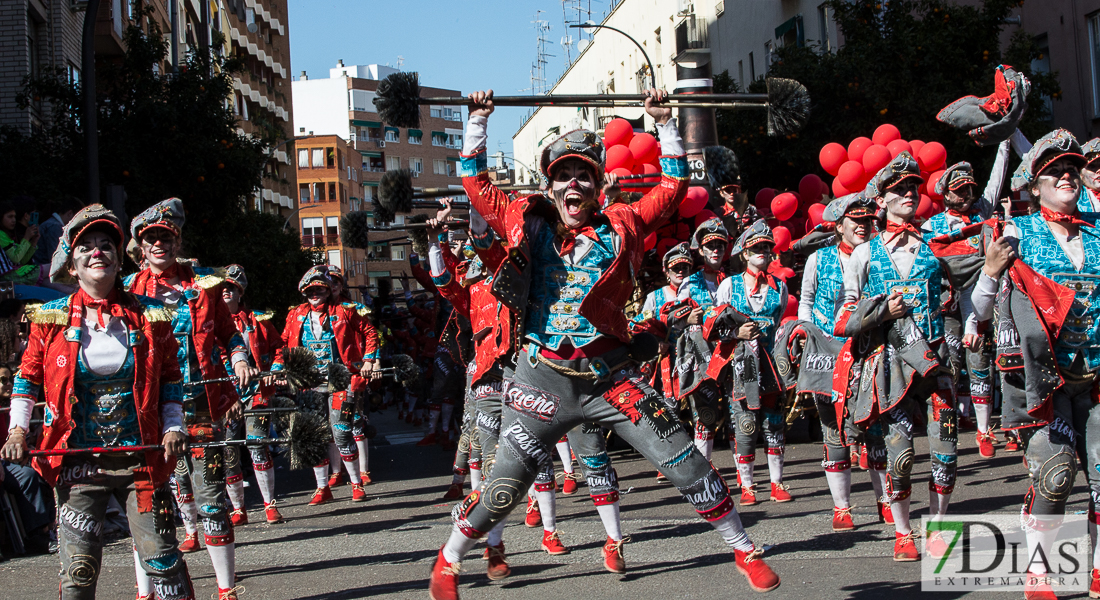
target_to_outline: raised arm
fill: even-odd
[[[474,104],[470,108],[461,156],[460,171],[463,181],[463,187],[471,201],[471,205],[500,237],[506,239],[505,216],[508,206],[512,201],[509,196],[500,190],[489,180],[486,148],[488,116],[494,111],[493,90],[473,92],[468,96]]]
[[[643,224],[639,235],[643,238],[653,233],[668,220],[679,207],[688,190],[688,169],[683,143],[671,108],[661,104],[668,94],[662,90],[647,90],[647,97],[645,103],[647,113],[655,120],[661,147],[660,163],[662,170],[662,178],[658,185],[637,202],[629,206],[641,219]]]

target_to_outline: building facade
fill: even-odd
[[[341,138],[348,149],[349,161],[358,164],[361,177],[362,193],[354,198],[356,205],[371,212],[377,199],[378,185],[383,173],[399,169],[411,170],[415,189],[450,188],[455,190],[456,200],[465,201],[458,172],[464,121],[461,107],[421,106],[421,128],[399,128],[383,122],[375,110],[373,101],[380,80],[398,70],[380,65],[344,65],[342,60],[330,70],[328,78],[309,78],[306,73],[293,82],[293,112],[300,139],[320,136]],[[389,230],[370,232],[372,247],[364,253],[366,284],[372,293],[389,289],[399,292],[410,273],[408,259],[411,252],[406,231],[400,229],[406,218],[399,214]],[[422,84],[421,95],[425,97],[445,97],[462,96],[460,91],[426,87]],[[304,207],[305,181],[299,181],[299,195]],[[297,223],[305,234],[306,209]],[[303,154],[298,150],[298,169],[301,176]],[[425,208],[413,212],[434,214],[435,209]],[[454,216],[462,218],[467,212],[456,208]],[[409,286],[419,288],[413,279],[409,279]]]

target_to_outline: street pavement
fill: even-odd
[[[434,558],[451,531],[450,504],[439,499],[450,484],[452,452],[414,445],[423,432],[396,420],[393,408],[371,415],[381,434],[371,450],[372,479],[367,503],[350,503],[350,487],[335,488],[335,502],[319,507],[306,506],[314,485],[312,471],[288,471],[282,460],[277,471],[277,499],[287,522],[271,526],[262,521],[262,502],[254,485],[245,493],[253,523],[237,529],[237,570],[243,599],[369,598],[427,598],[427,579]],[[752,591],[734,567],[732,553],[670,485],[656,482],[654,468],[630,448],[618,447],[610,452],[620,480],[623,531],[632,538],[624,547],[628,573],[620,577],[602,569],[603,528],[583,485],[576,495],[558,498],[558,529],[572,554],[551,557],[539,549],[540,529],[529,529],[522,524],[522,508],[511,516],[504,537],[512,573],[506,580],[489,582],[479,546],[464,560],[461,590],[464,599],[673,598],[707,599],[765,597]],[[760,504],[739,511],[751,538],[766,549],[766,559],[782,578],[782,586],[765,596],[770,599],[897,599],[922,597],[999,599],[1022,597],[1022,593],[921,593],[919,563],[896,563],[892,561],[893,527],[878,523],[869,475],[856,468],[853,473],[854,532],[835,533],[830,529],[832,504],[821,466],[821,443],[804,441],[787,448],[786,478],[795,501],[783,504],[769,502],[765,491]],[[1019,453],[1005,453],[1000,445],[995,459],[979,458],[972,433],[961,436],[958,481],[950,513],[1018,512],[1028,481]],[[0,562],[0,597],[16,599],[57,598],[58,556],[37,556]],[[99,598],[134,598],[133,560],[129,540],[118,541],[105,548]],[[927,440],[918,437],[913,499],[914,523],[927,508]],[[207,598],[217,589],[206,551],[187,555],[198,598]],[[729,447],[716,448],[714,461],[733,488],[737,479]],[[1086,487],[1079,475],[1067,513],[1087,510]],[[766,464],[761,451],[757,465],[759,488],[767,489]]]

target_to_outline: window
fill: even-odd
[[[324,166],[324,158],[323,149],[319,148],[313,148],[312,151],[312,168],[320,168]]]
[[[447,165],[445,160],[441,159],[435,159],[433,162],[433,174],[438,175],[447,175]]]
[[[749,81],[750,83],[756,80],[754,54],[753,52],[749,52],[748,60],[749,62]]]
[[[330,243],[337,243],[339,234],[338,227],[339,217],[334,216],[326,217],[326,233],[329,237]]]
[[[305,247],[315,247],[323,245],[324,231],[324,218],[302,218],[302,245]]]
[[[746,89],[744,77],[744,68],[743,61],[739,60],[738,63],[738,84],[742,89]]]
[[[392,127],[386,127],[385,132],[385,141],[388,143],[396,143],[400,141],[399,136],[399,129]]]
[[[405,246],[391,246],[391,259],[394,261],[402,261],[406,259],[405,250]]]
[[[1031,61],[1031,69],[1033,73],[1049,73],[1051,70],[1051,65],[1049,41],[1047,34],[1043,34],[1034,37],[1034,43],[1039,53],[1039,57]],[[1044,96],[1039,99],[1046,108],[1046,118],[1049,122],[1053,117],[1052,109],[1053,111],[1052,99],[1048,96]]]
[[[433,131],[431,135],[432,137],[432,145],[435,146],[442,147],[446,145],[448,139],[448,135],[444,132]]]
[[[403,225],[405,222],[405,215],[399,215],[401,214],[397,215],[393,218],[393,224],[396,225]]]
[[[338,267],[342,267],[341,255],[339,250],[328,250],[327,254],[328,258],[328,264]]]
[[[442,111],[442,117],[446,120],[457,121],[461,122],[461,114],[462,116],[461,108],[444,107]]]
[[[298,168],[304,169],[305,168],[309,168],[309,151],[306,149],[298,149]]]
[[[774,60],[774,45],[770,40],[765,42],[764,46],[765,50],[765,72],[771,71],[769,70]]]
[[[343,151],[337,149],[337,156],[338,160],[339,168],[344,169],[346,165]]]
[[[410,170],[415,174],[413,175],[419,175],[423,170],[423,162],[421,158],[410,158],[409,161]]]
[[[331,146],[325,149],[326,161],[326,167],[331,168],[335,167],[336,161],[334,150]]]
[[[460,131],[459,133],[447,132],[447,140],[446,147],[453,149],[461,149],[463,143],[462,134]]]
[[[353,111],[364,112],[376,112],[375,106],[373,101],[376,96],[376,92],[363,90],[350,90],[351,107]]]
[[[817,10],[818,14],[819,26],[820,45],[823,50],[830,53],[833,49],[830,31],[831,27],[829,22],[832,17],[832,13],[827,3],[822,3]]]
[[[443,106],[434,106],[434,105],[430,107],[430,116],[433,118],[443,118]]]
[[[310,186],[307,184],[300,184],[300,204],[306,204],[311,202],[310,195]]]
[[[373,192],[374,186],[365,186],[363,191],[364,195],[363,201],[368,202],[373,202]]]
[[[396,156],[386,156],[386,170],[389,171],[397,170],[401,168],[400,158]]]
[[[314,196],[317,202],[324,202],[327,198],[326,193],[326,189],[324,183],[315,183],[315,191]]]
[[[421,145],[422,143],[422,132],[419,130],[409,129],[407,135],[408,143],[412,144]]]
[[[338,199],[336,188],[336,182],[328,182],[328,199],[330,202],[335,201]]]

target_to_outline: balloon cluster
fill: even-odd
[[[770,214],[769,224],[772,228],[776,243],[776,252],[788,251],[792,239],[801,236],[804,231],[808,231],[821,222],[821,216],[825,206],[822,202],[829,192],[828,185],[815,174],[807,174],[800,180],[797,191],[779,192],[772,188],[763,188],[755,194],[755,204],[759,213],[766,217]]]
[[[830,175],[835,176],[830,187],[836,198],[864,189],[872,177],[902,152],[909,152],[917,161],[925,183],[921,188],[921,197],[917,212],[918,217],[926,219],[943,209],[942,197],[934,192],[935,185],[942,175],[946,160],[946,150],[941,143],[902,139],[900,132],[894,125],[885,124],[878,127],[870,138],[860,136],[851,141],[847,147],[835,142],[824,145],[819,154],[820,165]]]

